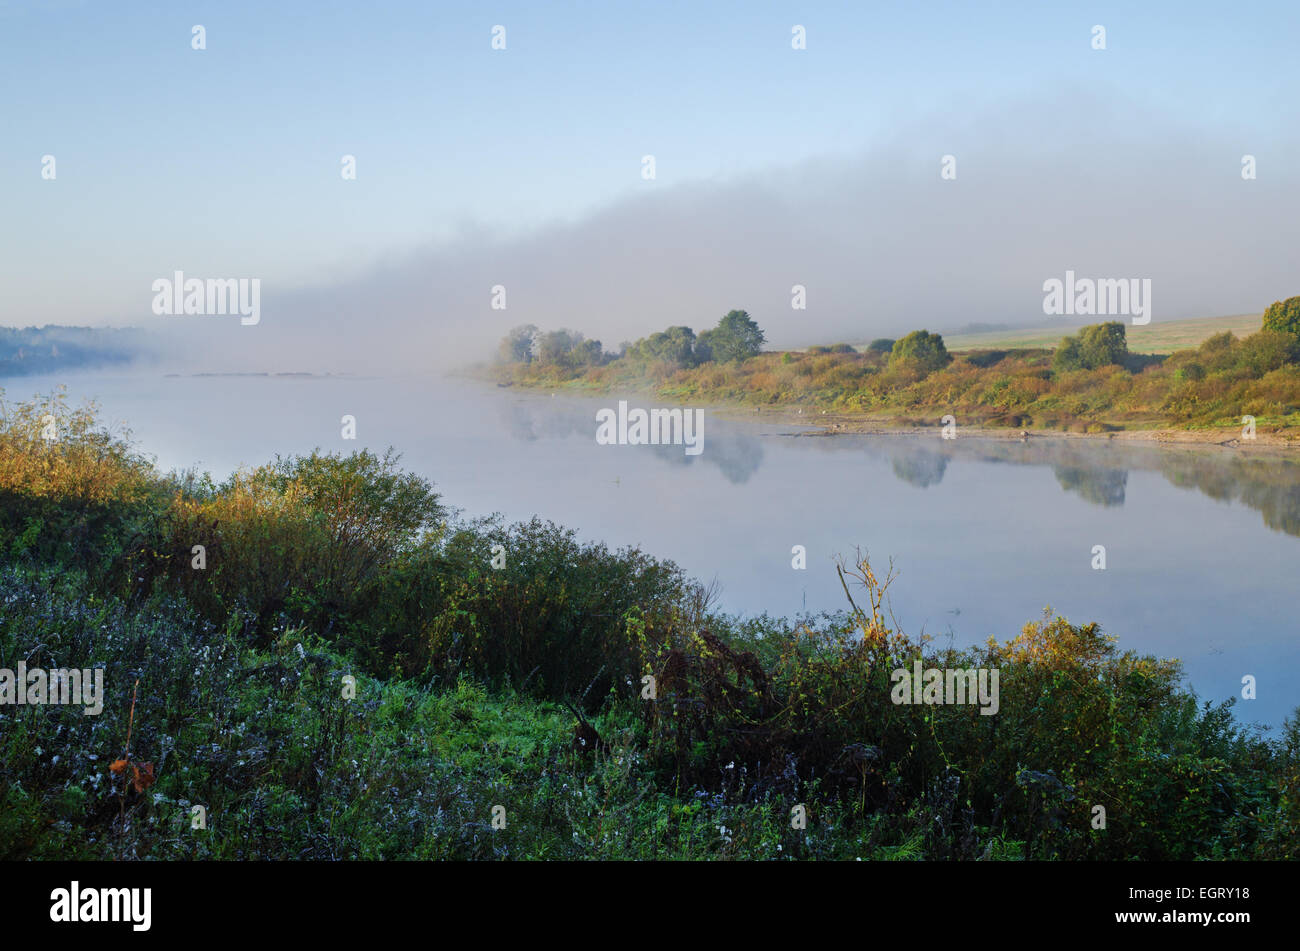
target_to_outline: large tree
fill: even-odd
[[[570,353],[570,360],[573,365],[578,367],[585,366],[599,366],[606,362],[606,358],[601,341],[593,339],[586,339],[577,344]]]
[[[540,330],[534,325],[529,324],[515,327],[501,340],[499,347],[499,356],[503,363],[530,363],[533,358],[533,347]]]
[[[723,317],[715,328],[700,334],[698,350],[706,351],[711,359],[721,362],[745,360],[760,353],[765,342],[765,334],[745,310],[732,310]]]
[[[1079,334],[1080,347],[1085,364],[1092,368],[1123,363],[1128,355],[1125,324],[1119,320],[1084,327]]]
[[[692,367],[697,361],[695,350],[696,336],[693,330],[686,326],[673,326],[664,331],[654,333],[633,345],[632,352],[636,358],[647,362],[662,361],[679,368]]]
[[[1268,307],[1263,316],[1263,329],[1289,333],[1300,337],[1300,296],[1295,296],[1283,301],[1276,301]]]
[[[558,365],[563,366],[569,364],[569,354],[583,342],[583,335],[579,332],[563,329],[546,333],[537,338],[537,360],[544,365]]]
[[[952,361],[940,334],[920,330],[911,332],[896,342],[891,351],[889,362],[890,366],[911,369],[916,369],[926,373],[941,369]]]
[[[1128,356],[1125,326],[1118,320],[1083,327],[1076,336],[1063,339],[1054,356],[1054,368],[1058,370],[1096,369],[1105,366],[1123,364]]]

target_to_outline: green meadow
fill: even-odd
[[[1131,325],[1126,328],[1129,350],[1136,353],[1168,355],[1176,351],[1196,347],[1209,337],[1229,331],[1237,338],[1246,338],[1262,328],[1262,314],[1255,314],[1162,321],[1155,320],[1145,325]],[[1055,347],[1062,337],[1077,330],[1078,322],[1066,326],[976,333],[953,333],[944,335],[949,351],[1024,349],[1050,349]]]

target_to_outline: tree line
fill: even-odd
[[[498,348],[498,358],[501,363],[534,364],[575,369],[600,366],[623,358],[646,364],[662,362],[680,370],[711,362],[743,361],[760,353],[766,340],[765,333],[745,310],[731,310],[721,318],[716,326],[698,334],[686,325],[673,326],[630,343],[625,342],[613,353],[604,350],[600,340],[586,339],[581,332],[566,329],[544,332],[532,324],[515,327],[502,339]]]

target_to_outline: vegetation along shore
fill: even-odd
[[[496,362],[485,371],[501,384],[569,390],[577,393],[648,392],[658,399],[686,404],[711,404],[839,432],[918,432],[939,430],[946,415],[962,433],[1019,438],[1062,434],[1238,446],[1248,444],[1286,448],[1300,447],[1300,296],[1269,305],[1256,332],[1239,337],[1231,329],[1213,333],[1196,344],[1162,354],[1130,351],[1125,324],[1117,321],[1087,326],[1061,338],[1055,347],[979,348],[950,353],[941,335],[919,329],[899,339],[877,339],[859,348],[846,344],[810,347],[801,351],[764,351],[765,334],[746,311],[732,310],[715,327],[697,334],[687,326],[675,326],[607,352],[600,343],[570,329],[544,332],[530,325],[516,328],[501,342]],[[1191,332],[1182,327],[1170,340],[1186,339]]]

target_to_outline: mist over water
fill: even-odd
[[[473,516],[499,512],[511,521],[539,515],[614,547],[635,546],[722,586],[721,607],[734,613],[792,615],[846,607],[832,559],[863,547],[882,576],[892,558],[898,576],[890,591],[893,613],[902,629],[964,644],[1010,638],[1048,606],[1076,622],[1096,621],[1126,649],[1183,659],[1190,683],[1205,700],[1240,696],[1242,675],[1257,677],[1259,700],[1237,702],[1240,717],[1276,726],[1300,701],[1300,640],[1293,620],[1293,585],[1300,572],[1300,462],[1287,456],[1044,438],[1027,442],[925,437],[814,436],[795,426],[705,413],[703,453],[689,457],[680,446],[597,446],[595,413],[620,397],[581,400],[427,376],[348,378],[198,377],[130,373],[7,381],[6,400],[24,399],[67,382],[70,400],[97,399],[105,421],[121,421],[163,470],[198,466],[218,476],[297,452],[398,449],[404,467],[433,481],[447,503]],[[343,415],[357,417],[357,440],[340,438]],[[1092,547],[1106,546],[1107,570],[1092,570]],[[795,544],[807,548],[807,570],[790,567]],[[632,406],[665,405],[633,396]]]
[[[673,324],[705,329],[734,307],[751,312],[775,348],[899,336],[914,329],[953,331],[972,323],[1071,328],[1080,322],[1043,314],[1043,282],[1072,270],[1081,278],[1149,279],[1153,321],[1258,312],[1293,291],[1292,214],[1300,176],[1290,164],[1271,160],[1257,181],[1240,176],[1241,144],[1235,130],[1195,128],[1094,92],[1065,90],[1005,103],[975,115],[926,114],[903,122],[865,149],[707,179],[680,179],[661,155],[660,177],[574,216],[512,231],[466,222],[455,236],[391,251],[341,275],[325,272],[313,281],[292,280],[272,267],[239,276],[261,278],[261,321],[245,328],[238,317],[154,316],[149,280],[173,274],[171,257],[143,269],[118,319],[156,332],[161,347],[192,369],[394,374],[446,370],[491,357],[498,339],[512,326],[531,323],[546,329],[573,328],[611,349]],[[1293,134],[1281,129],[1251,147],[1264,156],[1294,154]],[[956,179],[940,180],[940,157],[955,156]],[[195,261],[186,274],[201,277],[231,276]],[[806,310],[791,308],[792,286],[806,287]],[[492,308],[493,287],[505,288],[505,309]]]

